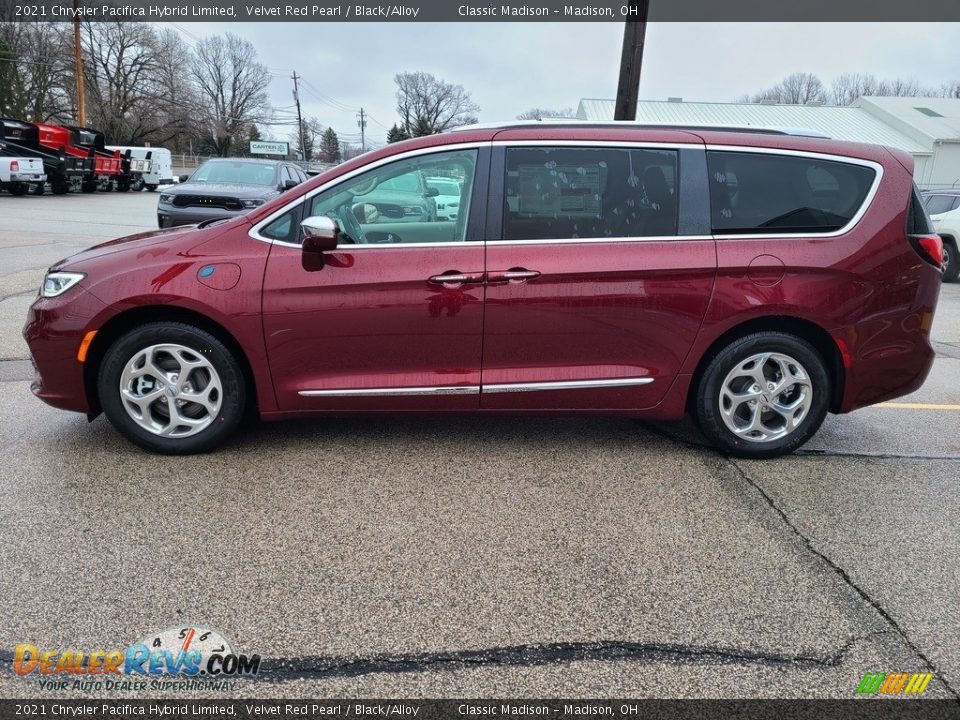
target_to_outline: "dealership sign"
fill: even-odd
[[[289,145],[287,142],[257,141],[250,141],[250,154],[259,154],[285,156],[289,153]]]

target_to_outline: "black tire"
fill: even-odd
[[[943,238],[944,267],[943,276],[943,282],[955,282],[960,274],[960,254],[958,254],[957,247],[954,240]]]
[[[805,443],[817,432],[828,411],[831,388],[830,379],[821,356],[809,343],[795,336],[777,332],[759,332],[733,341],[719,352],[706,367],[696,390],[695,415],[701,430],[708,439],[723,452],[736,457],[758,459],[771,458],[791,453]],[[794,361],[792,368],[797,371],[802,368],[812,396],[797,421],[797,426],[780,437],[764,440],[752,439],[736,433],[727,426],[721,405],[721,389],[729,374],[760,353],[773,353]],[[767,409],[777,398],[788,404],[801,396],[786,392],[776,398],[763,397],[738,412],[757,413],[770,418],[773,427],[783,420],[783,431],[788,427],[783,415]],[[769,371],[778,364],[771,362],[766,365],[764,376],[774,383],[778,378]],[[735,425],[743,423],[738,416],[730,420]],[[737,390],[742,392],[754,389],[745,387]],[[795,392],[800,393],[800,386],[794,386]]]
[[[187,324],[176,322],[154,322],[142,326],[118,338],[106,353],[99,369],[98,390],[101,406],[112,425],[132,442],[152,452],[181,455],[207,452],[222,444],[234,431],[244,416],[247,390],[243,372],[236,358],[220,340],[205,331]],[[180,345],[194,356],[206,360],[215,372],[201,376],[200,381],[218,379],[220,385],[219,408],[207,426],[195,434],[184,437],[164,437],[143,427],[127,410],[120,393],[121,381],[125,368],[143,349],[160,344]],[[151,417],[170,418],[170,400],[162,393],[151,407]],[[209,418],[210,414],[203,411],[194,413],[202,419]],[[162,392],[162,387],[152,386],[148,391]],[[188,377],[196,381],[195,371],[189,371]],[[173,379],[168,375],[163,381],[170,383]],[[155,357],[171,357],[158,353]],[[192,412],[188,402],[187,413]],[[174,424],[167,420],[167,427]]]
[[[154,184],[145,184],[145,188],[150,192],[154,192],[157,190],[158,186]]]
[[[37,183],[32,186],[31,194],[35,195],[40,196],[45,194],[45,183]]]
[[[83,181],[81,185],[81,189],[83,193],[92,193],[96,192],[98,185],[97,181],[91,181]]]
[[[70,189],[70,186],[68,182],[62,179],[54,179],[51,183],[51,190],[54,195],[63,195],[68,193]]]
[[[116,185],[116,189],[118,192],[125,193],[130,191],[131,187],[129,180],[119,180]]]
[[[14,196],[23,196],[27,193],[28,187],[25,183],[15,182],[16,183],[11,183],[6,187],[9,193]]]

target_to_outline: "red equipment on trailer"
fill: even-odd
[[[96,136],[99,135],[101,139],[100,147],[102,148],[102,134],[92,130],[34,123],[39,133],[39,141],[41,145],[58,151],[62,150],[66,155],[74,157],[88,157],[94,160],[92,171],[85,175],[80,188],[85,192],[95,192],[100,180],[111,182],[118,180],[122,173],[122,158],[119,152],[99,151],[96,146]],[[91,141],[90,145],[85,144],[85,140]]]

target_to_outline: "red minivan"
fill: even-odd
[[[38,373],[32,391],[54,407],[96,415],[102,411],[128,439],[154,452],[189,453],[210,450],[224,441],[248,412],[272,421],[314,414],[440,412],[595,413],[675,420],[689,411],[721,452],[757,459],[789,453],[814,435],[828,411],[841,413],[911,392],[921,386],[934,360],[929,334],[941,282],[941,247],[914,189],[912,157],[900,151],[778,131],[602,124],[534,124],[467,129],[393,144],[338,166],[243,217],[131,236],[86,250],[51,267],[23,331]],[[462,189],[457,216],[410,222],[404,201],[378,189],[407,181],[449,177]]]

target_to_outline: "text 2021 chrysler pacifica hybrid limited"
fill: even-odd
[[[692,413],[705,435],[725,453],[765,458],[793,451],[816,432],[827,412],[845,413],[919,388],[934,361],[929,334],[941,282],[941,245],[914,190],[912,157],[896,150],[781,132],[623,125],[520,124],[470,129],[397,143],[342,164],[241,217],[126,237],[81,252],[51,267],[23,330],[37,371],[32,391],[52,406],[95,416],[102,411],[128,439],[155,452],[186,453],[208,450],[224,441],[248,411],[271,421],[317,413],[420,412],[602,413],[668,420]],[[399,222],[376,211],[377,186],[411,172],[452,179],[463,188],[457,218]]]

